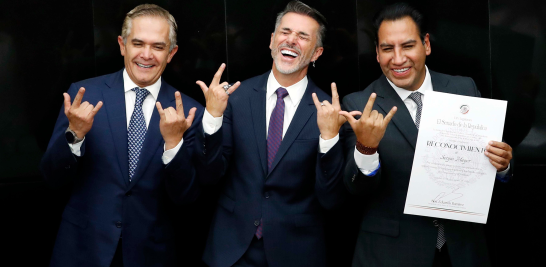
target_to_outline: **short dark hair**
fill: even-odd
[[[323,47],[323,40],[325,37],[326,28],[327,22],[325,17],[317,10],[301,2],[296,0],[297,1],[292,1],[288,3],[284,10],[277,15],[275,27],[275,31],[276,31],[281,21],[283,16],[290,12],[311,17],[319,24],[319,28],[317,36],[317,47]]]
[[[393,21],[409,17],[414,21],[417,26],[418,31],[422,42],[424,43],[424,39],[427,33],[425,26],[424,20],[424,16],[417,10],[409,5],[405,3],[395,3],[384,8],[376,14],[373,20],[373,25],[375,32],[375,41],[376,47],[378,44],[378,34],[379,28],[383,21]]]

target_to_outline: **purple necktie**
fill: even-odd
[[[271,170],[272,164],[275,158],[277,152],[280,146],[282,139],[284,118],[285,106],[284,97],[288,96],[288,92],[284,87],[280,87],[276,90],[277,98],[275,107],[273,110],[270,118],[269,125],[267,140],[267,150],[268,168],[268,172],[272,171]],[[261,219],[255,234],[259,240],[262,236],[262,230],[263,226]]]

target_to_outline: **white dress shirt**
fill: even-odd
[[[304,94],[308,84],[308,79],[306,75],[304,78],[295,84],[285,88],[289,94],[284,98],[285,104],[285,108],[283,128],[283,133],[283,138],[296,112],[298,106]],[[271,72],[269,75],[267,82],[266,103],[266,139],[267,137],[270,117],[275,107],[277,98],[276,91],[279,87],[282,87]],[[213,134],[219,130],[222,125],[223,116],[216,118],[214,118],[206,109],[203,116],[203,128],[205,133],[209,134]],[[333,138],[328,140],[323,140],[321,136],[319,139],[319,144],[321,153],[326,153],[339,141],[339,134]]]
[[[372,155],[365,155],[359,152],[355,146],[354,155],[355,163],[360,170],[364,175],[368,175],[378,169],[379,165],[379,155],[377,152]],[[403,101],[407,108],[414,122],[415,123],[418,105],[409,97],[414,91],[410,91],[402,88],[400,88],[393,84],[389,79],[385,77],[389,83]],[[429,92],[433,91],[433,88],[429,72],[428,67],[425,66],[426,70],[425,78],[423,84],[416,91],[421,93],[421,99],[424,107],[425,99],[426,101],[425,95]],[[509,165],[506,170],[505,170],[496,174],[503,176],[509,171]]]
[[[125,97],[126,116],[127,122],[127,129],[129,126],[131,117],[134,110],[136,99],[136,93],[132,89],[136,87],[142,88],[134,83],[129,76],[125,68],[123,72],[123,77]],[[150,92],[145,99],[142,106],[143,113],[147,128],[148,128],[155,106],[156,101],[161,87],[161,76],[155,83],[145,88]],[[164,152],[162,156],[162,160],[164,164],[170,163],[179,150],[183,143],[183,138],[177,146]],[[81,156],[81,147],[83,141],[76,144],[69,144],[70,147],[73,154],[77,156]]]

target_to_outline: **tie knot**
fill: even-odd
[[[136,94],[136,104],[142,105],[142,104],[144,100],[147,96],[149,93],[149,91],[145,88],[139,89],[141,88],[136,87],[130,90],[134,91]]]
[[[409,98],[413,100],[418,106],[422,106],[422,93],[418,92],[414,92],[410,94]]]
[[[279,87],[276,91],[277,97],[277,99],[282,99],[288,95],[288,91],[284,88],[283,87]]]

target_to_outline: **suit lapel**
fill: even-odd
[[[406,106],[401,98],[387,81],[385,76],[381,76],[379,86],[374,90],[377,94],[376,104],[382,109],[386,115],[395,105],[398,109],[397,113],[394,115],[391,121],[394,126],[400,131],[405,138],[411,145],[415,149],[418,134],[418,130]],[[387,126],[391,128],[391,125]]]
[[[125,104],[125,95],[123,83],[122,70],[112,75],[112,78],[106,82],[107,87],[104,88],[102,92],[103,93],[104,105],[108,118],[111,131],[117,155],[118,163],[122,174],[123,182],[127,185],[129,184],[128,165],[128,145],[127,122]]]
[[[261,79],[254,88],[254,91],[249,99],[251,108],[252,125],[253,125],[256,141],[258,148],[260,160],[264,174],[267,174],[267,155],[266,149],[267,145],[266,140],[266,96],[267,88],[266,90],[267,78],[270,72],[264,74]]]
[[[268,175],[273,172],[273,171],[279,162],[295,140],[296,138],[307,123],[311,117],[312,114],[316,113],[316,108],[313,103],[311,94],[316,91],[316,87],[313,82],[309,78],[308,85],[299,105],[294,115],[287,131],[281,143],[274,160],[272,164],[271,170]]]
[[[452,88],[448,87],[449,83],[449,80],[444,78],[436,73],[432,71],[428,71],[430,72],[432,87],[433,87],[433,91],[440,92],[456,94],[456,88]],[[426,95],[425,97],[425,102],[426,100]]]
[[[131,189],[138,181],[142,177],[151,161],[154,160],[158,147],[164,143],[159,127],[160,117],[156,107],[154,107],[151,119],[150,120],[141,152],[137,168],[130,184],[129,189]],[[174,95],[175,90],[171,90],[164,80],[162,80],[162,84],[158,96],[157,101],[159,101],[164,109],[171,106],[173,101],[175,100]]]

